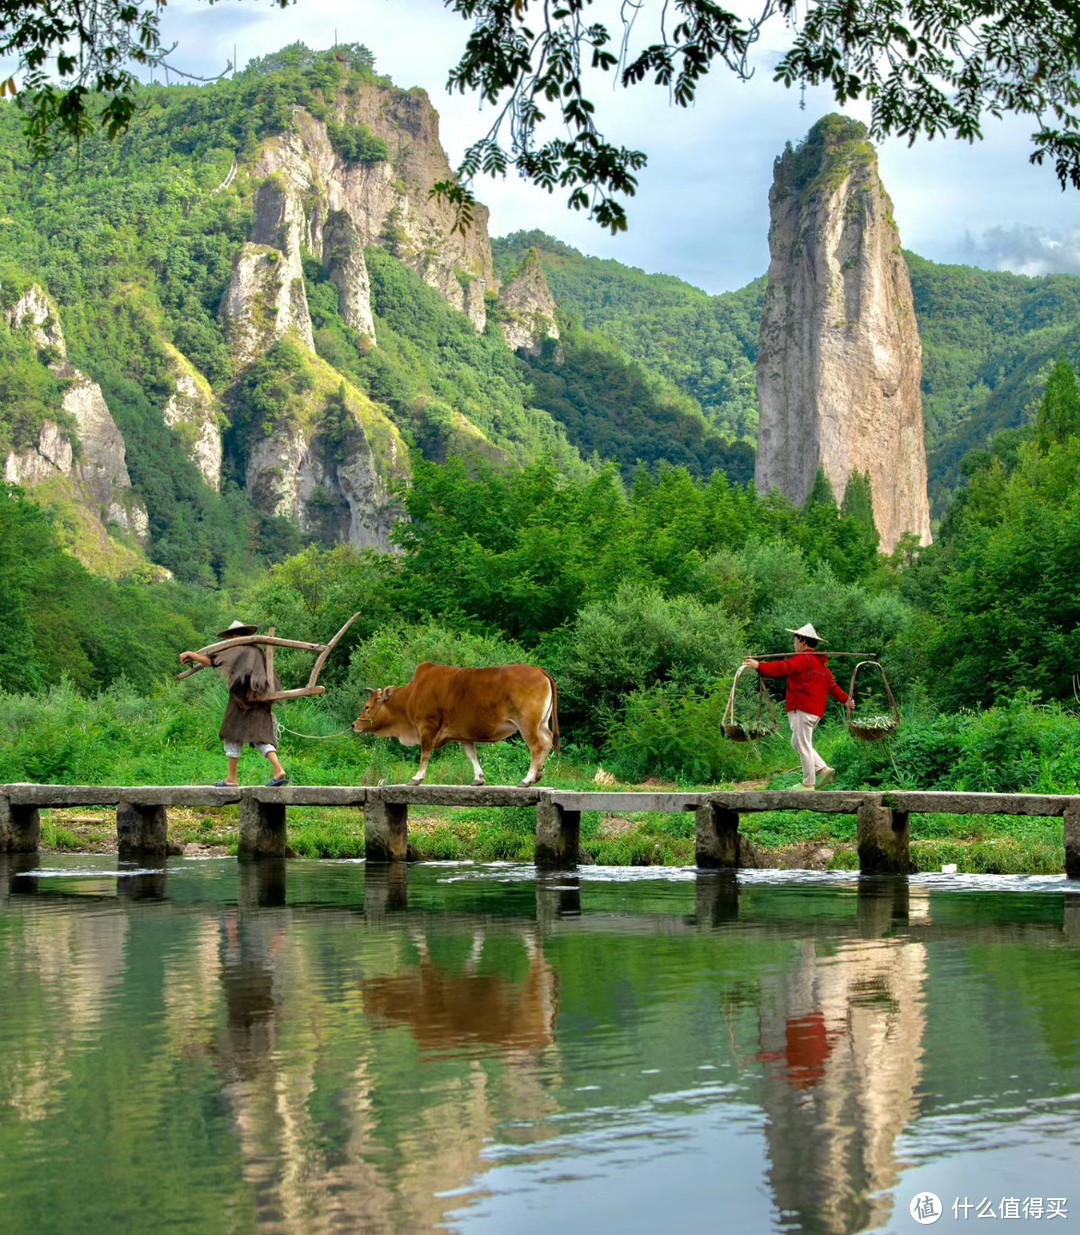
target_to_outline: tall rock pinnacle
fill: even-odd
[[[759,493],[776,488],[798,504],[805,502],[819,467],[823,468],[840,500],[854,471],[870,472],[875,520],[884,552],[890,552],[904,533],[914,533],[923,545],[931,540],[921,397],[921,351],[909,279],[889,199],[878,178],[876,154],[861,123],[837,114],[821,119],[798,148],[788,150],[776,161],[770,199],[770,264],[757,367],[760,420],[755,480]]]

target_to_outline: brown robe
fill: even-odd
[[[259,645],[244,645],[214,653],[211,658],[213,665],[223,670],[229,686],[229,701],[218,736],[224,741],[255,745],[264,743],[276,746],[271,702],[262,701],[260,696],[281,689],[280,681],[275,672],[273,684],[269,683],[264,652]]]

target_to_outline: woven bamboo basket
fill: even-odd
[[[759,676],[758,683],[757,710],[755,719],[741,723],[736,719],[735,710],[737,686],[746,666],[740,666],[736,671],[731,690],[722,718],[722,730],[725,736],[731,740],[738,742],[754,741],[776,733],[779,728],[774,705],[765,688],[763,679]],[[764,716],[767,705],[768,719]]]
[[[865,742],[876,742],[894,734],[901,724],[901,714],[883,668],[879,662],[870,660],[857,663],[853,671],[848,693],[854,697],[857,678],[859,673],[863,668],[876,669],[880,674],[888,702],[888,715],[874,718],[875,724],[864,723],[860,724],[858,716],[848,720],[848,728],[852,735]]]

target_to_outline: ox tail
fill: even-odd
[[[555,681],[553,677],[545,671],[541,670],[547,678],[550,684],[552,692],[551,709],[551,726],[554,744],[553,748],[556,753],[559,753],[561,749],[561,742],[557,716],[557,689]]]

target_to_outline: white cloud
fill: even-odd
[[[1033,276],[1054,273],[1080,274],[1080,227],[1054,232],[1030,226],[1016,225],[1010,228],[994,227],[976,235],[967,234],[963,250],[968,263],[987,268]]]

